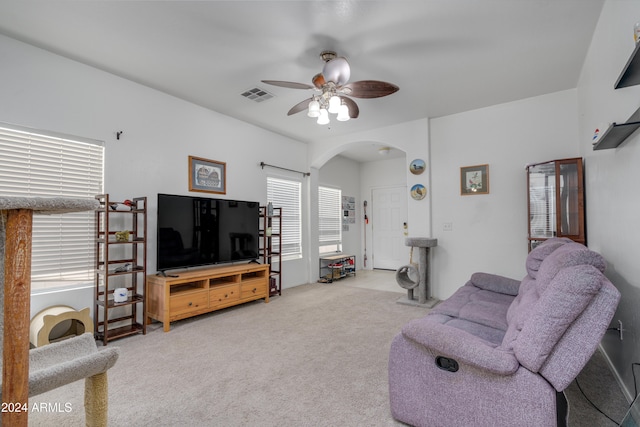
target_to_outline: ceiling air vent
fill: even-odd
[[[241,95],[249,99],[259,103],[265,101],[274,97],[274,95],[262,89],[256,87],[251,89],[244,91]]]

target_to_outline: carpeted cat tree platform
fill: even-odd
[[[85,378],[85,409],[87,426],[107,426],[107,370],[115,364],[119,355],[118,348],[98,350],[92,334],[88,333],[59,342],[29,350],[31,267],[31,235],[33,214],[53,214],[95,210],[98,206],[98,200],[87,199],[0,197],[0,303],[4,309],[0,319],[0,349],[2,353],[2,401],[15,405],[12,410],[2,413],[2,424],[13,426],[27,426],[28,416],[28,398]]]

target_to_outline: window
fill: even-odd
[[[102,142],[38,131],[0,123],[0,195],[16,197],[47,197],[92,198],[103,191],[103,164],[104,148]],[[94,269],[95,213],[90,211],[51,215],[34,215],[32,230],[32,290],[83,284],[93,281]]]
[[[341,190],[324,187],[319,187],[318,191],[319,197],[319,253],[337,252],[341,251]]]
[[[274,252],[280,250],[283,259],[292,259],[302,257],[301,228],[301,183],[297,181],[268,177],[267,180],[267,197],[268,201],[272,202],[273,206],[282,208],[282,230],[273,229],[272,233],[282,233],[282,248],[280,249],[274,244]]]

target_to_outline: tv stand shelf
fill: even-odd
[[[154,319],[163,323],[163,328],[166,333],[170,330],[170,322],[179,320],[259,299],[264,299],[265,303],[269,303],[269,265],[255,264],[223,266],[181,273],[174,276],[147,276],[146,286],[147,304],[147,323]]]

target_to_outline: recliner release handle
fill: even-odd
[[[456,360],[442,356],[437,356],[435,360],[437,367],[443,370],[451,372],[457,372],[459,368],[458,362]]]

